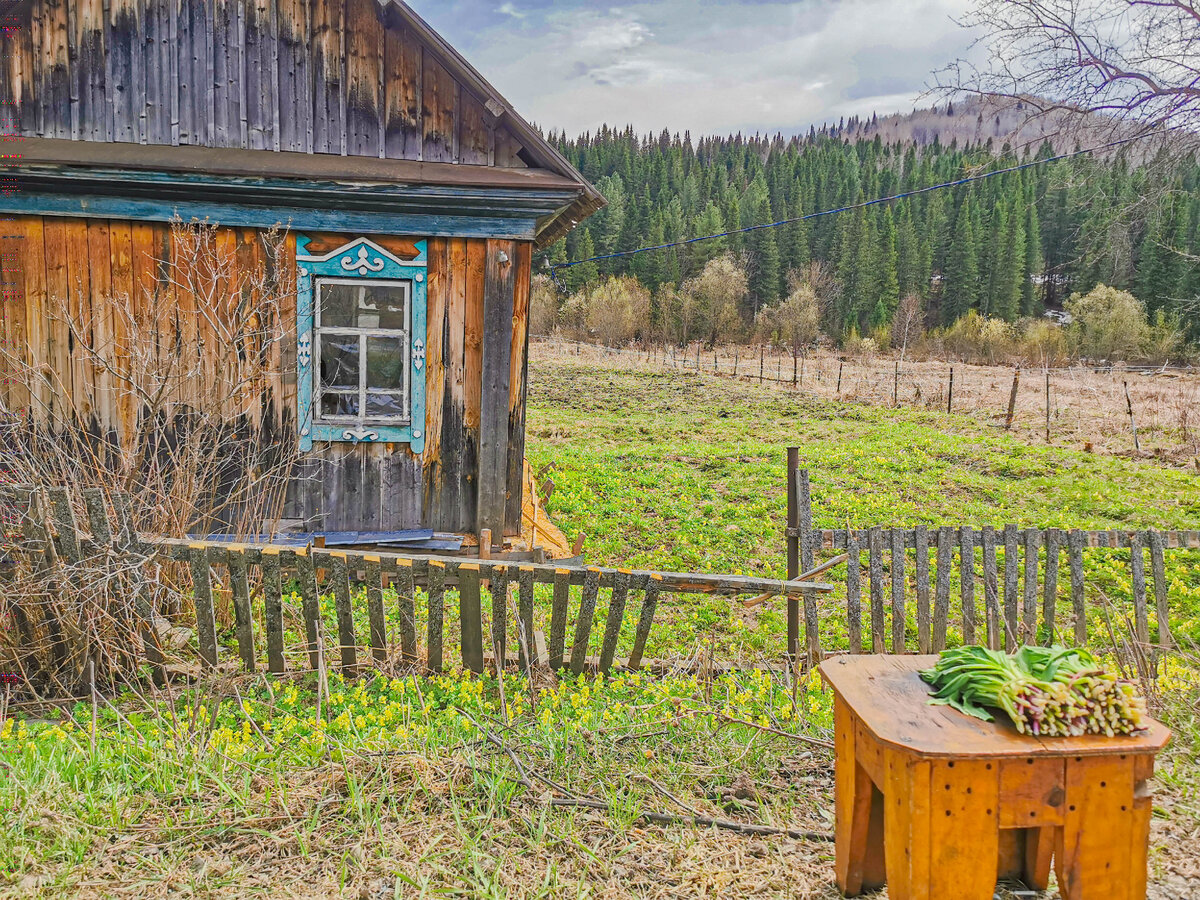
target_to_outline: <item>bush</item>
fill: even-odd
[[[683,341],[689,341],[702,330],[707,331],[712,341],[730,342],[740,339],[743,329],[740,309],[749,293],[749,280],[745,265],[731,254],[725,254],[708,262],[700,274],[684,283],[681,290],[683,302],[694,307],[695,334],[683,334]]]
[[[551,335],[559,326],[559,293],[552,279],[542,274],[533,277],[530,304],[530,330],[533,335],[544,336]]]
[[[559,319],[561,324],[573,337],[581,339],[596,339],[607,346],[621,346],[649,333],[650,292],[633,276],[622,276],[608,279],[595,288],[575,294],[564,303]]]
[[[998,319],[987,318],[972,310],[940,333],[940,340],[947,353],[967,362],[981,364],[994,364],[1005,361],[1010,357],[1013,349],[1012,330],[1008,323]]]
[[[764,307],[756,317],[755,326],[756,337],[761,342],[775,342],[783,344],[795,351],[810,347],[821,337],[821,311],[817,296],[811,285],[801,283],[794,288],[786,299],[775,305]]]
[[[1123,361],[1142,358],[1151,341],[1151,331],[1144,304],[1131,294],[1099,283],[1093,290],[1086,294],[1074,293],[1066,303],[1066,309],[1073,319],[1069,330],[1073,351],[1080,357],[1096,360]]]

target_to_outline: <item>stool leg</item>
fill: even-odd
[[[847,897],[857,896],[864,890],[882,886],[884,880],[882,812],[882,797],[855,756],[855,730],[853,718],[848,708],[839,699],[835,703],[835,744],[836,766],[835,795],[836,819],[836,878],[838,886]]]
[[[932,767],[930,762],[913,758],[907,754],[888,750],[885,754],[884,819],[884,837],[888,893],[891,900],[933,900],[930,881],[931,850],[930,845],[930,786]]]
[[[957,760],[951,761],[936,760],[932,764],[931,778],[930,835],[931,861],[930,865],[931,897],[959,900],[992,900],[998,878],[1000,828],[998,812],[999,782],[998,764],[989,762]]]
[[[1070,757],[1066,766],[1066,803],[1065,824],[1059,831],[1054,863],[1063,900],[1144,900],[1145,894],[1136,897],[1135,882],[1144,866],[1147,848],[1142,836],[1142,815],[1135,809],[1133,761],[1131,757],[1123,760],[1116,757]]]
[[[1024,834],[1025,848],[1025,855],[1022,880],[1031,890],[1044,891],[1048,888],[1053,853],[1058,836],[1059,829],[1052,826],[1027,829]]]

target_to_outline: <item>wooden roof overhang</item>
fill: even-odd
[[[578,182],[550,171],[296,153],[31,139],[21,143],[21,158],[7,173],[19,179],[20,189],[0,197],[0,212],[152,220],[205,219],[227,225],[266,228],[280,224],[296,229],[534,240],[543,246],[559,222],[570,222],[572,208],[582,200]]]

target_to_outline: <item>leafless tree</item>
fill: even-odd
[[[892,345],[900,344],[900,359],[903,363],[909,344],[918,339],[922,334],[925,312],[923,301],[919,294],[911,293],[903,297],[894,315],[892,325]]]

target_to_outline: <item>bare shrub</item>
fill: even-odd
[[[1010,358],[1013,344],[1011,327],[1004,321],[985,317],[973,310],[940,333],[941,341],[947,352],[965,362],[994,365]]]
[[[552,335],[559,325],[559,294],[551,278],[543,275],[535,275],[532,282],[530,305],[530,330],[532,335],[545,336]]]
[[[763,343],[775,342],[790,347],[793,352],[800,352],[813,345],[821,336],[821,312],[817,296],[811,285],[801,282],[795,284],[788,297],[781,302],[761,309],[755,321],[756,338]]]
[[[725,254],[708,262],[700,274],[684,283],[681,290],[692,312],[691,317],[697,326],[696,331],[707,331],[711,342],[737,340],[744,330],[740,311],[749,293],[749,280],[746,265],[732,254]]]
[[[919,294],[911,293],[902,298],[894,315],[891,326],[891,347],[899,347],[902,362],[910,346],[917,343],[924,335],[925,308],[923,300]]]
[[[607,279],[598,286],[574,295],[564,304],[561,316],[562,325],[577,338],[595,338],[606,346],[615,347],[627,344],[650,331],[650,292],[633,276],[620,276]]]
[[[1141,358],[1149,342],[1151,333],[1144,304],[1130,293],[1100,284],[1086,294],[1074,293],[1066,303],[1066,310],[1073,317],[1069,332],[1075,353],[1081,357],[1096,360],[1121,361]]]

